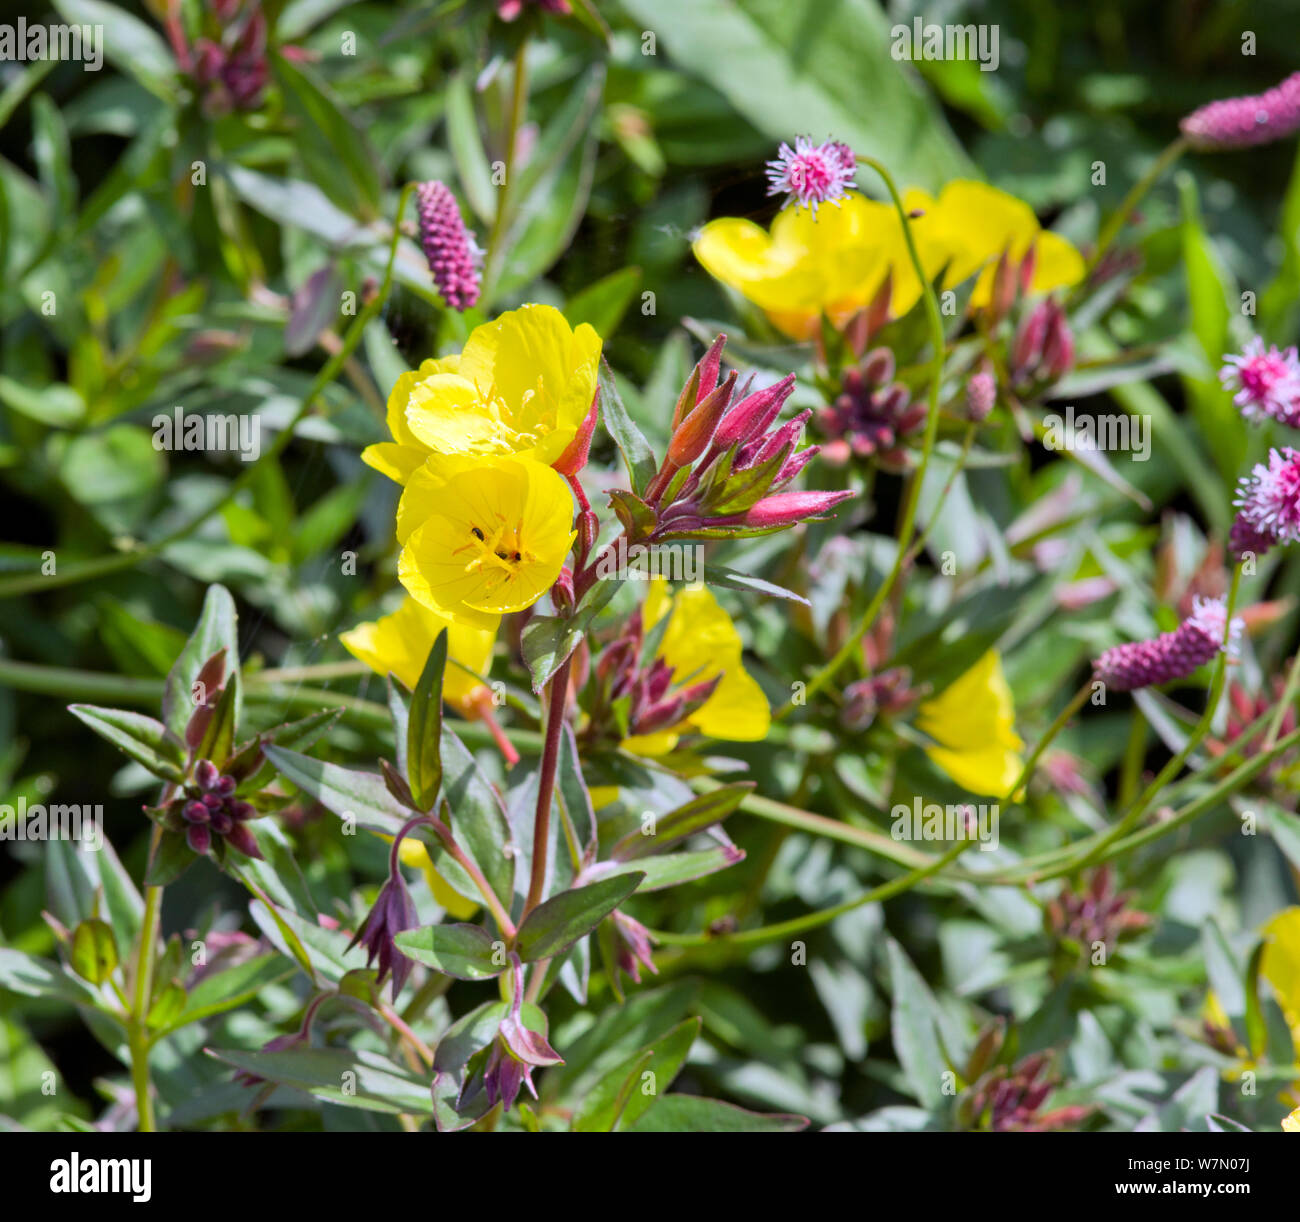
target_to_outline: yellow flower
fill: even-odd
[[[739,218],[721,218],[705,225],[692,245],[696,257],[709,273],[760,307],[778,329],[800,341],[814,337],[824,312],[839,326],[871,301],[892,266],[897,271],[892,300],[895,313],[905,312],[920,296],[911,270],[899,278],[908,257],[896,209],[850,191],[839,204],[820,207],[815,217],[809,209],[789,208],[776,215],[770,235],[753,222]]]
[[[530,606],[556,582],[574,538],[572,497],[565,479],[548,467],[514,457],[490,459],[432,455],[410,478],[398,509],[397,538],[403,546],[399,562],[399,579],[419,603],[441,614],[487,627],[493,617]]]
[[[927,270],[947,265],[942,287],[952,288],[979,274],[971,299],[972,307],[984,307],[991,302],[996,263],[1005,251],[1013,261],[1020,262],[1032,247],[1035,253],[1034,270],[1029,290],[1039,294],[1078,283],[1086,269],[1081,255],[1067,239],[1041,228],[1029,205],[989,185],[969,180],[955,180],[943,186],[937,201],[917,188],[904,193],[904,206],[910,211],[923,210],[928,221],[921,229],[922,261]]]
[[[711,274],[762,308],[776,327],[797,340],[815,337],[822,312],[838,327],[873,299],[888,273],[892,272],[891,311],[896,316],[903,314],[920,298],[921,286],[910,259],[900,221],[893,206],[849,192],[839,206],[820,207],[815,217],[806,209],[785,209],[774,219],[770,235],[751,221],[723,217],[704,226],[693,245],[695,256]],[[905,208],[923,212],[909,223],[922,268],[931,280],[947,267],[943,287],[953,287],[979,272],[972,304],[984,307],[990,300],[994,264],[1005,249],[1021,260],[1032,246],[1037,254],[1031,290],[1042,293],[1078,282],[1084,271],[1083,259],[1067,240],[1040,227],[1030,207],[1012,196],[977,181],[955,180],[944,187],[937,200],[916,189],[904,193]]]
[[[1273,987],[1296,1045],[1300,1050],[1300,907],[1289,907],[1276,915],[1261,930],[1267,942],[1261,958],[1260,971]]]
[[[766,736],[770,725],[770,707],[761,687],[742,667],[743,642],[730,618],[705,586],[697,584],[673,592],[664,578],[655,578],[651,583],[641,613],[646,634],[667,615],[669,619],[657,655],[673,668],[675,685],[693,685],[722,675],[720,682],[704,704],[677,725],[653,734],[629,737],[621,744],[630,751],[651,756],[673,750],[681,734],[691,730],[716,738],[737,741],[756,741]]]
[[[526,305],[472,331],[461,354],[424,362],[418,370],[401,375],[388,400],[387,423],[394,442],[370,446],[362,453],[365,462],[401,484],[406,482],[431,454],[485,456],[518,455],[547,465],[556,461],[574,438],[594,399],[601,346],[600,336],[586,323],[572,329],[561,313],[549,305]]]
[[[443,698],[466,714],[475,709],[487,687],[459,664],[480,675],[489,669],[497,626],[483,627],[453,620],[430,609],[408,596],[397,611],[375,621],[365,622],[340,635],[340,640],[352,654],[382,676],[392,672],[409,690],[416,687],[435,639],[441,630],[447,629],[448,662],[444,673]]]
[[[1300,1107],[1298,1107],[1281,1120],[1281,1127],[1284,1131],[1291,1132],[1300,1132]]]
[[[1018,778],[1023,765],[1019,753],[1024,744],[1014,731],[1014,704],[997,652],[990,650],[973,666],[935,697],[919,705],[916,726],[939,744],[926,750],[928,757],[961,787],[975,795],[1004,796]]]

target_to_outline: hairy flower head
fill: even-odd
[[[815,145],[808,136],[798,136],[793,150],[786,142],[780,145],[777,158],[767,163],[768,195],[786,195],[785,206],[808,207],[815,216],[819,204],[830,202],[838,203],[853,184],[856,174],[856,157],[852,149],[843,143],[832,141]]]
[[[411,476],[398,509],[397,537],[402,546],[398,576],[409,593],[422,605],[454,619],[468,620],[482,627],[494,626],[492,617],[529,607],[551,587],[559,575],[574,538],[572,496],[564,478],[545,465],[516,458],[432,457]]]
[[[1260,337],[1252,337],[1240,355],[1228,355],[1219,376],[1224,388],[1233,393],[1233,399],[1246,419],[1256,422],[1271,418],[1292,426],[1300,424],[1300,359],[1294,346],[1283,351],[1275,347],[1266,348]]]
[[[492,322],[474,329],[459,355],[424,362],[418,370],[400,376],[388,401],[387,423],[394,442],[368,446],[362,457],[369,465],[403,484],[430,454],[496,457],[516,454],[547,465],[557,460],[576,437],[593,403],[602,340],[587,323],[572,329],[558,309],[534,303],[503,314]]]

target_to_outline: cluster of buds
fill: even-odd
[[[1248,739],[1243,738],[1246,732],[1268,714],[1275,711],[1285,692],[1285,681],[1281,675],[1274,675],[1266,690],[1253,693],[1235,679],[1227,685],[1227,720],[1222,738],[1208,737],[1205,748],[1213,755],[1218,756],[1237,750],[1247,759],[1263,751],[1263,736],[1257,732]],[[1275,758],[1262,770],[1264,779],[1276,779],[1294,767],[1298,754],[1292,751]],[[1294,706],[1285,708],[1276,737],[1283,737],[1297,729],[1297,715]],[[1279,799],[1294,803],[1294,794],[1278,794]]]
[[[476,304],[480,291],[479,270],[481,252],[464,223],[455,197],[442,182],[430,181],[418,184],[416,195],[420,244],[438,292],[452,309],[462,312]]]
[[[892,716],[907,710],[915,703],[919,694],[910,685],[911,673],[907,667],[890,668],[872,677],[851,683],[844,691],[844,702],[840,714],[841,725],[853,732],[862,732],[870,727],[878,715]]]
[[[202,758],[195,766],[191,782],[185,787],[183,795],[165,806],[161,823],[170,830],[184,832],[189,847],[197,854],[209,854],[216,838],[249,857],[263,857],[247,824],[258,813],[252,804],[235,796],[238,781],[235,776],[221,773],[211,761]]]
[[[722,680],[721,673],[709,680],[674,687],[677,676],[672,666],[661,656],[643,663],[644,636],[641,613],[639,608],[632,615],[623,630],[605,648],[596,663],[596,679],[588,733],[595,737],[612,737],[615,742],[625,737],[653,734],[677,726],[704,705]]]
[[[632,540],[653,542],[750,536],[770,533],[819,516],[854,493],[847,491],[812,492],[785,490],[820,447],[798,448],[810,413],[806,411],[782,425],[776,420],[795,383],[793,374],[762,390],[737,389],[736,372],[720,380],[722,352],[726,337],[721,334],[695,368],[676,404],[666,458],[640,498],[626,492],[612,493],[612,504]]]
[[[177,6],[171,6],[167,18],[167,30],[179,67],[194,81],[200,92],[204,109],[210,115],[226,114],[232,110],[249,111],[259,107],[269,78],[267,51],[268,24],[256,0],[214,0],[208,11],[214,20],[213,37],[200,36],[191,45],[186,42]],[[280,51],[289,58],[302,57],[301,49],[285,46]]]
[[[907,387],[894,381],[895,367],[894,356],[889,349],[881,347],[870,352],[857,364],[846,369],[842,376],[840,392],[833,402],[819,411],[816,418],[818,430],[828,441],[822,448],[826,459],[838,465],[854,457],[876,459],[883,468],[894,470],[905,469],[908,464],[905,440],[922,427],[926,416],[926,404],[913,401]]]
[[[983,1074],[963,1096],[958,1105],[959,1117],[968,1129],[997,1132],[1043,1132],[1076,1129],[1094,1109],[1089,1105],[1070,1105],[1044,1111],[1043,1105],[1060,1083],[1060,1078],[1052,1071],[1050,1054],[1040,1052],[1025,1057],[1012,1066],[1000,1065]]]
[[[1083,948],[1086,953],[1100,943],[1108,954],[1125,937],[1149,927],[1151,917],[1129,906],[1133,896],[1132,891],[1116,892],[1113,873],[1109,866],[1102,866],[1093,873],[1090,880],[1077,891],[1067,886],[1046,906],[1044,919],[1047,931],[1059,940],[1072,942]]]
[[[1036,305],[1022,321],[1011,346],[1009,368],[1012,383],[1020,389],[1054,384],[1072,368],[1074,363],[1074,340],[1063,307],[1050,297]]]

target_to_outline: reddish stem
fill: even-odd
[[[521,921],[542,901],[549,844],[549,832],[551,809],[572,659],[571,655],[561,665],[550,681],[544,745],[540,768],[538,801],[535,815],[530,885]]]

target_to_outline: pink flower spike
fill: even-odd
[[[781,143],[777,159],[767,162],[768,195],[786,194],[783,206],[793,205],[810,208],[815,217],[819,204],[839,201],[856,178],[856,156],[851,148],[840,142],[831,141],[815,146],[807,136],[799,136],[793,149],[786,143]]]
[[[1260,337],[1254,337],[1246,345],[1241,355],[1227,356],[1219,375],[1224,388],[1234,393],[1234,401],[1246,419],[1257,423],[1268,417],[1293,426],[1300,425],[1300,359],[1294,346],[1281,352],[1276,346],[1266,349]]]
[[[1224,649],[1234,657],[1244,621],[1235,616],[1228,630],[1225,599],[1198,599],[1194,601],[1194,611],[1175,631],[1164,633],[1151,640],[1123,644],[1106,650],[1095,663],[1095,676],[1114,691],[1129,691],[1186,678]]]
[[[1228,150],[1250,147],[1282,139],[1300,130],[1300,73],[1295,73],[1265,93],[1213,102],[1193,112],[1181,121],[1180,129],[1192,147],[1204,151]]]
[[[432,181],[419,184],[416,190],[420,243],[438,291],[451,308],[462,312],[476,304],[479,296],[478,248],[462,219],[455,197],[442,182]]]

